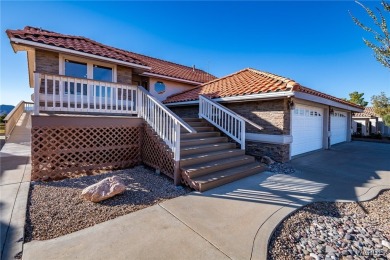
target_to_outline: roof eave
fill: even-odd
[[[335,101],[329,99],[314,95],[297,91],[294,91],[294,95],[297,99],[298,98],[314,102],[327,105],[334,107],[348,110],[361,113],[363,110],[363,109],[352,106]]]
[[[20,44],[30,46],[35,48],[39,48],[59,52],[81,56],[99,60],[101,60],[129,67],[147,70],[151,70],[151,67],[146,66],[128,62],[123,61],[111,58],[109,58],[97,55],[74,50],[71,50],[66,48],[49,45],[21,39],[15,38],[10,38],[11,44]]]
[[[190,84],[197,86],[204,83],[200,82],[194,81],[178,78],[172,77],[159,74],[147,72],[145,72],[140,75],[144,76],[155,77],[157,78],[166,79],[179,82]]]
[[[287,97],[291,97],[295,94],[294,93],[290,91],[280,91],[282,92],[265,93],[246,95],[234,96],[217,98],[213,98],[212,100],[218,102],[233,102],[252,101],[262,99],[275,99]],[[163,103],[167,106],[177,106],[190,105],[194,105],[199,103],[199,100],[190,100],[192,101],[188,101],[169,103]]]

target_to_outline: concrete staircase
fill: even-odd
[[[254,157],[246,155],[244,150],[237,148],[235,143],[228,142],[228,138],[220,135],[222,134],[212,126],[206,120],[195,118],[182,118],[199,133],[191,134],[182,129],[181,138],[181,156],[180,165],[182,176],[186,183],[191,187],[199,191],[204,191],[264,171],[266,168],[256,161]]]

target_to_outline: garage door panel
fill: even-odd
[[[347,133],[348,129],[347,118],[347,112],[335,111],[334,112],[331,116],[331,142],[330,140],[331,145],[347,141]]]
[[[323,148],[323,109],[315,107],[311,107],[307,106],[297,105],[293,112],[292,117],[292,129],[293,141],[291,149],[291,154],[292,156],[311,151]]]

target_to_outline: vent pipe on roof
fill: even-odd
[[[193,72],[195,72],[195,65],[193,65]]]

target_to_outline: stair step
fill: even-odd
[[[180,152],[181,156],[183,156],[193,154],[208,153],[206,152],[217,151],[227,149],[231,149],[236,147],[236,144],[234,143],[215,143],[217,144],[212,144],[198,145],[186,147],[182,148]]]
[[[187,122],[187,124],[193,127],[197,127],[208,126],[210,125],[206,122],[204,121],[200,121],[198,122]]]
[[[228,183],[263,171],[266,169],[265,167],[256,162],[253,163],[225,170],[218,171],[210,174],[192,179],[199,184],[200,190],[198,190],[202,192]]]
[[[181,140],[185,140],[197,138],[213,137],[219,137],[221,135],[220,132],[201,132],[197,133],[182,133],[181,136]]]
[[[246,154],[244,150],[236,149],[231,149],[229,150],[213,151],[211,152],[199,154],[183,156],[180,161],[180,165],[184,167],[186,166],[203,163],[207,163],[208,162],[226,158],[231,158],[229,159],[234,160],[234,157]]]
[[[198,132],[211,132],[215,130],[214,127],[206,126],[201,126],[199,127],[192,127]],[[181,129],[181,133],[188,133],[188,129],[187,131],[186,129],[182,127]]]
[[[205,144],[222,143],[226,142],[229,140],[225,137],[206,137],[208,138],[203,138],[189,139],[181,140],[181,147],[185,147],[189,146]]]
[[[185,171],[187,175],[191,178],[193,178],[201,176],[217,171],[228,169],[234,167],[240,166],[246,164],[251,163],[255,161],[254,157],[250,156],[242,155],[243,156],[238,156],[234,158],[228,158],[217,160],[210,162],[187,166],[181,167],[180,166],[181,170]]]
[[[189,118],[183,117],[182,120],[188,123],[189,122],[201,122],[204,120],[201,118]]]

